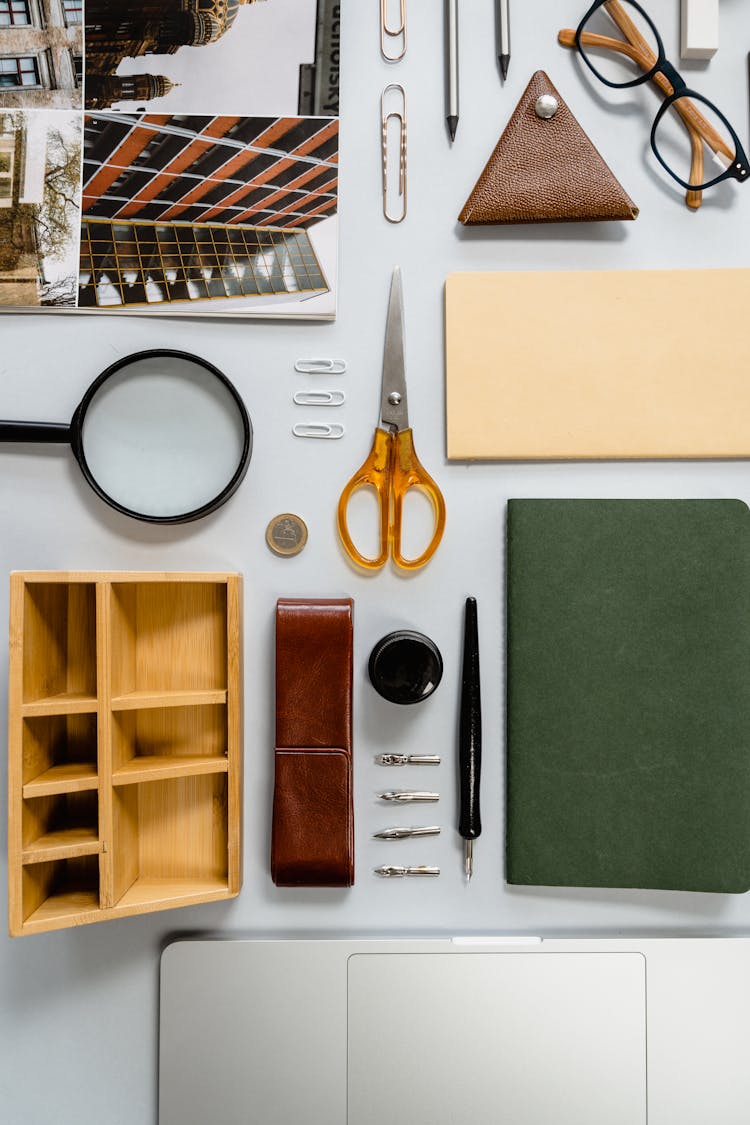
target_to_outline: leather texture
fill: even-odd
[[[276,610],[276,738],[271,860],[272,879],[278,886],[351,886],[354,881],[354,847],[352,765],[352,731],[353,603],[351,599],[279,599]]]
[[[537,71],[532,77],[509,122],[459,216],[460,222],[466,225],[631,220],[637,217],[639,210],[624,190],[563,100],[545,72]],[[552,119],[541,119],[535,112],[536,101],[543,94],[554,95],[560,106]]]

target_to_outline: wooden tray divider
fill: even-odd
[[[97,627],[96,631],[97,651],[98,742],[99,810],[99,829],[104,848],[100,856],[100,904],[103,910],[114,906],[112,840],[113,836],[112,747],[111,682],[112,673],[111,630],[111,584],[99,581],[96,588],[97,608]]]
[[[242,879],[242,579],[235,574],[100,572],[19,572],[11,575],[8,755],[8,873],[10,933],[15,936],[184,905],[227,899],[239,893]]]

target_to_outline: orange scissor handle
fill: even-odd
[[[393,516],[391,530],[393,558],[396,565],[405,570],[415,570],[425,565],[433,556],[441,540],[445,528],[446,512],[443,495],[433,479],[421,464],[414,450],[412,429],[406,429],[395,434],[392,467]],[[401,537],[404,499],[410,488],[417,488],[426,494],[432,503],[435,525],[432,539],[424,551],[417,558],[409,559],[403,556],[401,548]]]
[[[363,568],[373,570],[381,568],[385,563],[391,550],[395,564],[406,570],[416,570],[427,563],[439,545],[445,527],[445,503],[439,488],[415,455],[411,428],[395,434],[377,427],[370,455],[345,487],[339,500],[337,517],[339,533],[344,547],[351,559]],[[403,504],[404,498],[410,488],[418,488],[427,494],[432,503],[435,519],[435,529],[431,540],[424,552],[415,559],[406,559],[401,552]],[[347,510],[352,495],[362,487],[373,487],[377,496],[380,519],[380,552],[374,559],[363,556],[354,545],[347,526]]]
[[[352,560],[364,569],[375,570],[381,568],[387,560],[389,551],[391,465],[393,434],[378,427],[375,431],[373,446],[366,460],[346,485],[340,496],[337,513],[338,530],[345,550]],[[354,545],[348,529],[347,512],[350,499],[355,492],[364,487],[373,487],[377,496],[380,519],[380,552],[376,558],[369,558],[361,554]]]

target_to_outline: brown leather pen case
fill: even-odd
[[[354,847],[352,771],[352,675],[353,603],[351,599],[329,600],[279,599],[276,610],[276,739],[271,861],[272,878],[278,886],[351,886],[354,881]]]

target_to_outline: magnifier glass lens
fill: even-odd
[[[151,356],[135,359],[105,380],[89,402],[82,427],[82,449],[90,474],[109,497],[124,508],[148,517],[173,518],[195,511],[215,499],[229,484],[241,464],[245,438],[243,420],[237,402],[228,387],[207,368],[182,356]]]

